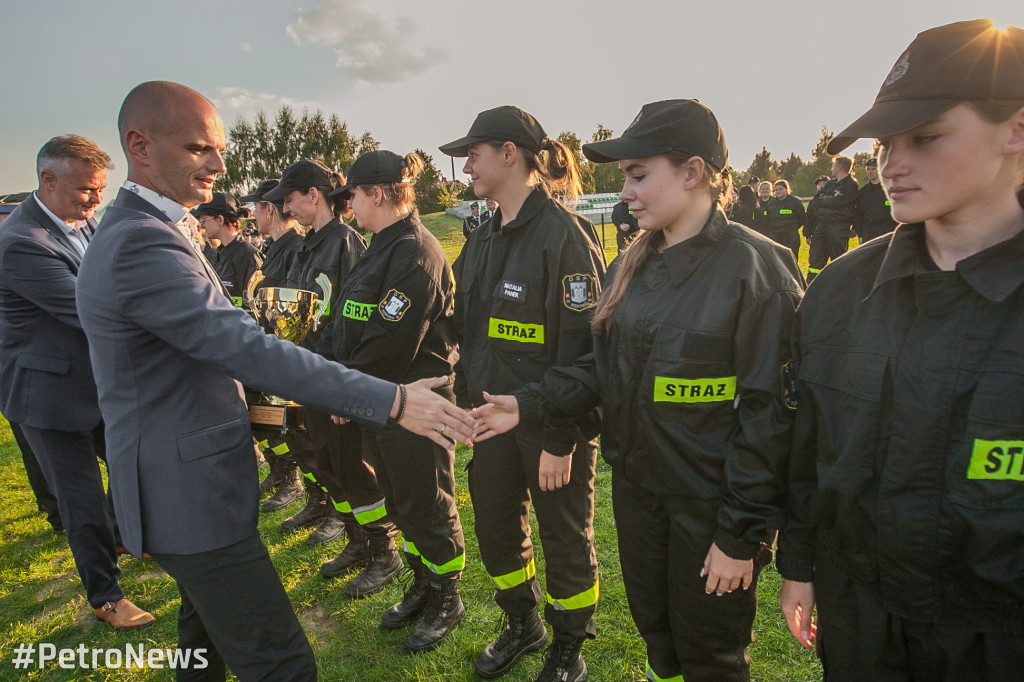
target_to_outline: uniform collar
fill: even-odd
[[[541,210],[547,203],[551,196],[539,185],[526,198],[515,219],[502,227],[501,222],[501,205],[492,213],[488,227],[484,233],[482,238],[487,239],[496,234],[503,234],[514,230],[530,222]]]
[[[367,252],[373,251],[374,252],[382,250],[395,241],[403,235],[412,230],[419,221],[417,212],[411,212],[398,221],[385,228],[371,238]]]
[[[313,250],[317,245],[326,239],[328,235],[337,229],[342,223],[336,218],[334,218],[318,230],[310,229],[307,233],[305,239],[305,250]]]
[[[716,207],[699,233],[688,239],[667,249],[662,252],[669,275],[675,285],[680,284],[688,278],[711,252],[717,247],[728,224],[728,220],[723,212]]]
[[[955,270],[972,289],[991,302],[1001,303],[1024,283],[1024,229],[1015,236],[958,262]],[[869,297],[882,285],[893,280],[929,272],[921,256],[925,247],[925,229],[923,224],[899,225],[894,233]]]

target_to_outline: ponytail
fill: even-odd
[[[385,200],[392,204],[403,212],[410,212],[416,209],[416,198],[414,184],[416,180],[422,172],[425,166],[423,159],[417,153],[407,153],[402,160],[402,181],[395,183],[380,183],[372,185],[361,185],[357,187],[367,195],[371,194],[373,186],[381,188]]]
[[[518,153],[522,156],[526,168],[530,175],[531,184],[544,186],[550,193],[562,195],[569,204],[574,204],[582,192],[582,184],[580,172],[571,149],[559,141],[545,138],[538,153],[534,153],[524,147],[517,146]],[[501,149],[504,143],[493,139],[489,144],[496,149]]]

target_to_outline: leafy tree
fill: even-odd
[[[791,152],[790,156],[786,159],[778,164],[779,177],[788,181],[792,184],[792,182],[799,170],[803,167],[804,163],[800,157],[795,152]]]
[[[242,195],[254,189],[263,180],[280,176],[285,168],[302,158],[318,159],[330,168],[345,172],[360,154],[378,149],[379,144],[368,131],[357,137],[351,134],[346,124],[335,113],[326,118],[319,109],[312,113],[305,109],[299,117],[289,106],[283,106],[271,121],[261,109],[256,110],[251,123],[240,115],[229,130],[225,160],[226,172],[217,179],[216,190]]]
[[[815,161],[823,158],[831,158],[827,151],[827,146],[834,137],[834,133],[828,129],[827,125],[823,125],[821,129],[819,140],[817,142],[811,153],[811,159]]]
[[[609,163],[601,164],[587,163],[591,170],[592,182],[592,192],[599,193],[616,193],[621,192],[624,178],[616,163]],[[591,142],[599,142],[613,138],[614,133],[612,129],[605,127],[603,123],[599,123],[596,130],[591,136]]]
[[[593,171],[590,163],[587,163],[582,154],[582,143],[580,139],[574,132],[568,131],[562,131],[556,139],[570,149],[580,173],[581,185],[583,194],[594,193]]]
[[[453,196],[448,184],[434,164],[432,156],[421,149],[416,149],[415,153],[421,157],[424,163],[424,169],[417,179],[414,186],[419,210],[424,214],[442,211],[449,206],[457,204],[457,200],[452,204]]]
[[[771,159],[771,153],[763,146],[761,152],[757,153],[747,170],[747,177],[754,176],[759,177],[761,181],[772,181],[780,176],[778,163]]]

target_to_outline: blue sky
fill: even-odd
[[[620,132],[647,101],[694,96],[715,111],[725,132],[732,165],[744,170],[763,145],[778,159],[794,151],[806,159],[824,124],[836,132],[866,110],[893,62],[919,31],[951,21],[989,16],[999,25],[1024,23],[1018,0],[965,3],[942,0],[831,2],[747,2],[526,0],[499,2],[483,0],[282,0],[178,0],[174,2],[41,0],[4,8],[0,54],[6,78],[0,105],[0,193],[35,188],[34,156],[51,136],[72,132],[94,139],[114,157],[111,190],[123,181],[125,164],[116,135],[116,113],[125,94],[140,81],[159,79],[178,81],[198,90],[216,102],[227,124],[261,106],[271,115],[284,103],[338,114],[356,135],[367,129],[387,148],[400,153],[423,147],[447,176],[452,166],[436,147],[464,134],[479,110],[514,103],[535,115],[551,136],[568,129],[587,139],[599,123]]]

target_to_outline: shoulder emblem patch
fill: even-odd
[[[399,321],[411,306],[411,301],[407,296],[395,289],[391,289],[379,304],[378,311],[385,320],[392,321]]]
[[[563,291],[563,302],[566,308],[575,311],[581,311],[591,308],[595,303],[595,295],[594,280],[592,275],[583,273],[578,273],[562,277]]]

